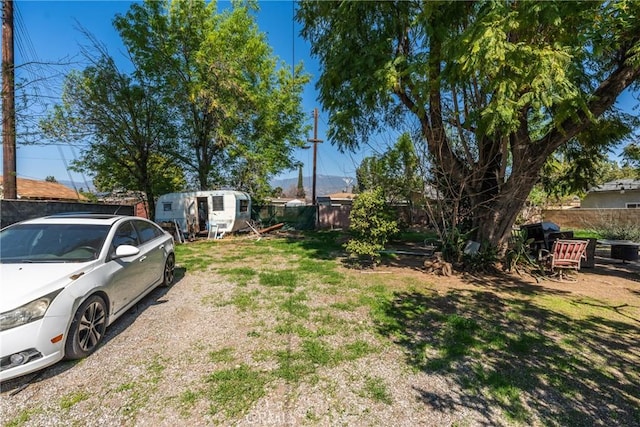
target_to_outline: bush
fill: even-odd
[[[380,251],[384,249],[386,244],[391,236],[398,232],[398,227],[397,222],[393,220],[389,212],[383,196],[382,191],[378,190],[368,190],[360,194],[354,201],[350,216],[350,232],[352,237],[345,247],[347,252],[360,258],[368,258],[376,264],[380,261]]]
[[[627,223],[615,221],[610,218],[605,218],[604,216],[594,224],[590,225],[589,230],[591,232],[603,239],[618,240],[630,240],[636,242],[640,242],[640,223]]]

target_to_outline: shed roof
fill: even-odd
[[[60,183],[21,178],[17,178],[17,195],[19,199],[41,200],[56,200],[79,201],[84,201],[88,199],[74,190]],[[3,187],[3,177],[0,175],[0,187]]]

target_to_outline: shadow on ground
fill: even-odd
[[[483,286],[483,290],[453,290],[443,294],[436,292],[395,292],[392,298],[379,301],[377,324],[379,332],[405,348],[408,364],[426,372],[444,375],[459,385],[463,391],[459,396],[431,394],[428,390],[415,389],[422,401],[436,410],[447,410],[462,405],[484,414],[491,425],[502,425],[502,417],[518,423],[530,424],[537,420],[550,425],[640,425],[639,397],[640,393],[640,351],[638,344],[640,329],[637,323],[627,321],[604,307],[589,307],[582,301],[572,301],[560,291],[544,290],[529,284],[513,282],[509,287],[497,280],[492,287]],[[574,304],[570,317],[555,307],[567,303]],[[498,415],[491,408],[501,408]],[[530,298],[534,290],[538,294]]]

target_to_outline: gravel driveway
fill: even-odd
[[[262,352],[287,351],[298,338],[268,331],[274,323],[270,310],[242,312],[233,305],[219,304],[232,298],[235,287],[212,274],[196,273],[183,276],[169,290],[157,289],[110,328],[105,342],[93,355],[77,363],[63,362],[39,373],[3,383],[0,405],[4,425],[52,426],[85,425],[193,426],[219,424],[250,425],[388,425],[391,419],[394,425],[450,425],[454,419],[464,419],[471,415],[456,409],[455,418],[446,411],[428,411],[422,399],[447,394],[452,406],[459,397],[444,378],[412,372],[403,362],[404,355],[392,347],[378,349],[373,354],[333,366],[317,366],[310,382],[293,383],[278,379],[265,380],[264,394],[249,410],[234,417],[227,416],[223,407],[214,414],[206,398],[186,405],[184,395],[208,387],[207,375],[223,368],[234,369],[247,365],[254,372],[267,374],[276,368],[271,360],[259,356]],[[366,395],[363,379],[382,381],[394,404],[385,403]],[[361,338],[377,347],[383,347],[368,326],[354,322]],[[224,349],[231,349],[223,360],[212,356]],[[269,348],[271,339],[277,346]]]

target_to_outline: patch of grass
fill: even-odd
[[[158,356],[156,356],[144,363],[144,374],[134,381],[123,382],[114,389],[115,392],[123,394],[122,398],[124,402],[118,411],[133,420],[141,409],[145,407],[153,394],[157,389],[157,385],[163,378],[163,373],[166,368],[164,364],[165,360]]]
[[[219,350],[209,352],[208,356],[210,361],[215,363],[232,362],[235,358],[234,354],[235,350],[230,347],[226,347]]]
[[[235,283],[239,286],[246,286],[252,278],[253,279],[258,274],[256,270],[252,268],[248,267],[236,267],[234,268],[221,268],[217,270],[218,273],[224,275],[228,277]]]
[[[329,345],[318,339],[309,339],[302,342],[302,351],[306,359],[307,359],[313,364],[322,366],[336,363],[336,354]]]
[[[275,330],[276,333],[282,335],[292,334],[303,338],[306,337],[314,337],[318,336],[318,334],[301,324],[287,319],[287,320],[276,325]]]
[[[345,279],[344,275],[337,271],[337,266],[335,262],[303,258],[297,262],[297,269],[304,274],[316,276],[324,285],[338,285],[344,283]]]
[[[210,412],[213,414],[223,413],[227,418],[234,418],[247,412],[255,402],[265,395],[266,391],[266,387],[270,380],[269,376],[263,373],[253,370],[248,366],[243,364],[236,368],[214,372],[207,379],[208,387],[207,396],[210,402]]]
[[[176,260],[177,265],[183,267],[188,271],[206,271],[212,263],[211,255],[212,249],[216,246],[215,242],[207,242],[190,243],[177,245],[175,247]]]
[[[508,341],[508,349],[513,352],[519,354],[529,354],[539,348],[543,345],[545,341],[545,337],[538,333],[530,332],[525,332],[514,337],[510,337]]]
[[[357,310],[358,308],[362,306],[359,302],[351,300],[343,302],[338,302],[330,304],[329,307],[335,309],[348,312],[353,312]]]
[[[339,360],[345,360],[349,361],[358,359],[378,352],[379,350],[377,347],[372,345],[365,341],[361,340],[357,340],[355,341],[344,345],[339,349],[340,353]]]
[[[155,357],[147,364],[146,369],[148,375],[147,382],[151,384],[157,384],[162,378],[162,374],[166,367],[162,362],[161,358]]]
[[[129,382],[118,385],[115,389],[115,392],[122,392],[134,389],[136,384],[137,383],[132,382]]]
[[[352,322],[341,318],[329,312],[324,312],[324,311],[315,315],[312,320],[318,325],[318,330],[317,328],[318,335],[333,335],[341,333],[345,335],[348,335],[352,333],[356,333],[361,329]]]
[[[30,421],[32,417],[43,412],[42,408],[29,408],[27,409],[23,409],[17,416],[3,424],[6,427],[19,427],[24,425]]]
[[[373,377],[374,378],[368,377],[365,381],[362,391],[362,395],[367,397],[375,401],[390,405],[393,403],[391,395],[385,383],[381,378]]]
[[[181,393],[179,398],[180,402],[183,406],[190,407],[194,406],[197,401],[201,398],[202,398],[202,393],[191,390],[187,390]]]
[[[289,270],[283,270],[281,271],[268,271],[259,273],[259,282],[262,286],[275,287],[283,287],[292,290],[296,287],[299,279],[299,275],[297,272]]]
[[[87,392],[83,391],[75,392],[66,395],[61,398],[59,405],[61,409],[65,410],[69,409],[78,403],[82,401],[86,400],[91,396]]]
[[[297,292],[299,293],[292,294],[287,298],[280,304],[280,308],[285,312],[289,314],[294,317],[303,318],[305,319],[309,317],[310,308],[304,303],[308,298],[305,292]]]
[[[276,357],[278,361],[278,369],[275,371],[277,376],[289,382],[299,382],[309,377],[316,372],[317,368],[323,366],[335,366],[345,361],[351,361],[369,355],[378,351],[378,349],[364,341],[360,340],[334,348],[319,338],[314,337],[303,340],[299,350],[295,351],[288,350],[276,352]]]
[[[249,291],[244,291],[240,289],[237,289],[229,300],[218,300],[218,295],[209,295],[202,298],[202,303],[208,305],[212,305],[220,307],[231,305],[235,306],[240,311],[245,311],[257,309],[259,306],[259,302],[257,298],[260,294],[260,291],[256,289]]]
[[[474,371],[476,375],[477,386],[482,387],[486,387],[491,395],[499,402],[502,409],[507,418],[512,421],[523,424],[527,424],[531,422],[531,415],[522,402],[522,388],[526,378],[529,374],[528,372],[516,371],[512,369],[498,369],[487,371],[479,364],[476,364]]]
[[[278,367],[274,372],[276,376],[290,383],[296,383],[301,381],[316,372],[316,368],[310,360],[304,357],[305,355],[300,352],[294,352],[286,350],[276,352]]]

